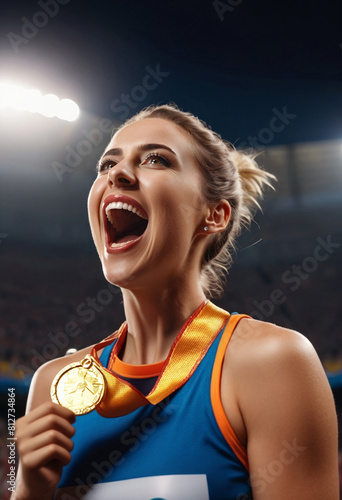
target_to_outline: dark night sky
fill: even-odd
[[[281,109],[286,106],[289,113],[297,114],[296,126],[289,127],[273,141],[283,143],[342,137],[342,84],[341,80],[342,62],[341,2],[306,0],[281,2],[247,0],[215,3],[211,1],[155,1],[124,0],[91,2],[70,0],[64,5],[59,5],[58,13],[47,21],[27,43],[15,43],[8,34],[22,35],[24,18],[33,21],[37,12],[42,10],[38,2],[27,1],[1,2],[1,72],[11,78],[38,85],[44,90],[73,98],[84,110],[113,119],[121,118],[119,113],[110,108],[113,101],[121,98],[122,93],[130,94],[136,85],[141,85],[148,66],[154,70],[158,64],[163,73],[167,75],[156,89],[151,90],[137,109],[151,103],[174,101],[182,107],[197,114],[233,142],[254,133],[269,122],[274,107]],[[219,4],[229,6],[220,16],[217,11]]]

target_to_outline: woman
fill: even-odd
[[[91,229],[106,279],[122,289],[126,323],[107,340],[64,358],[51,361],[37,371],[30,390],[27,414],[17,422],[17,443],[21,461],[14,498],[18,500],[45,499],[59,498],[140,499],[217,499],[238,500],[338,499],[337,426],[333,398],[322,367],[310,343],[298,333],[242,315],[230,314],[207,301],[222,291],[222,277],[230,262],[234,242],[242,227],[248,225],[263,189],[272,177],[257,166],[252,157],[236,151],[198,119],[172,105],[147,108],[124,124],[115,134],[99,162],[97,177],[90,192],[88,206]]]

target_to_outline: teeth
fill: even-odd
[[[113,202],[109,204],[108,204],[106,208],[106,214],[109,221],[112,222],[110,210],[116,209],[121,210],[121,209],[133,212],[134,213],[140,217],[146,220],[147,220],[147,217],[140,212],[137,208],[127,203],[119,202]]]

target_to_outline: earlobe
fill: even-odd
[[[214,206],[208,208],[208,214],[204,222],[204,230],[207,234],[211,233],[211,234],[215,233],[220,232],[226,228],[228,224],[230,218],[231,212],[231,208],[229,202],[225,200],[221,200],[219,203]]]

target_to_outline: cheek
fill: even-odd
[[[184,225],[189,226],[197,227],[198,225],[205,216],[206,203],[202,194],[202,190],[198,182],[197,183],[195,178],[187,177],[186,181],[179,186],[177,192],[177,204],[181,220],[183,221]]]
[[[205,217],[206,209],[206,204],[202,194],[202,190],[198,182],[189,176],[182,179],[177,182],[164,184],[162,189],[155,193],[155,207],[157,218],[162,221],[164,229],[172,236],[178,235],[180,237],[184,237],[184,230],[191,240],[194,233]]]

